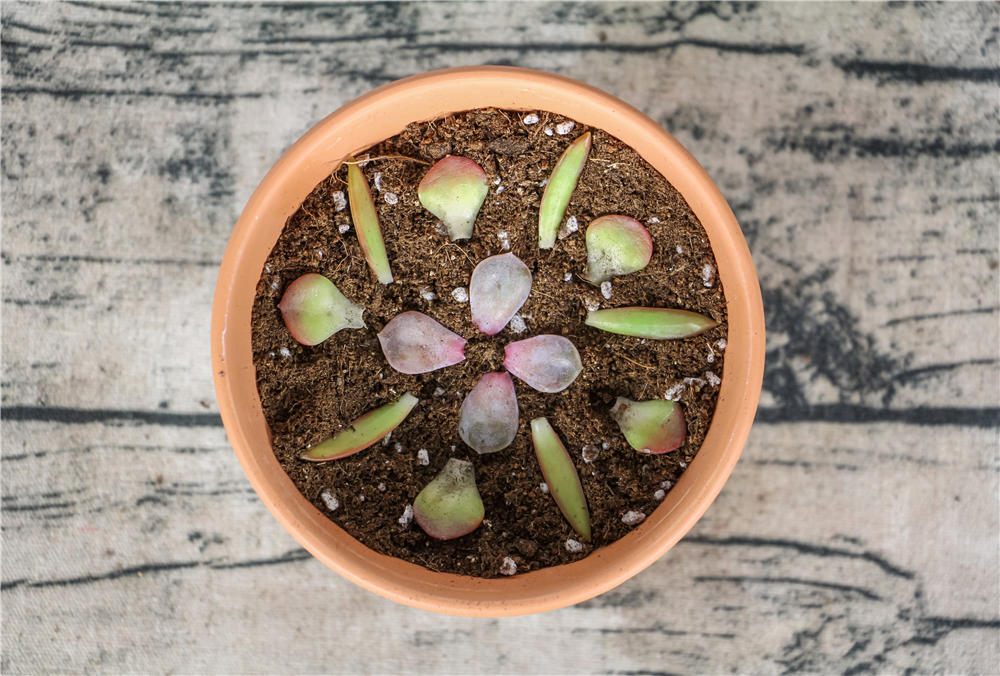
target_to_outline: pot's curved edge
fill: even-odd
[[[223,421],[235,449],[245,448],[248,440],[242,436],[226,370],[225,335],[230,326],[230,303],[236,266],[254,220],[245,218],[263,198],[274,178],[287,170],[297,151],[312,144],[330,119],[364,108],[368,101],[400,87],[411,87],[449,77],[481,78],[491,76],[512,81],[523,79],[547,83],[557,82],[587,93],[644,121],[651,131],[675,147],[673,151],[684,157],[700,181],[706,203],[714,206],[717,218],[725,222],[730,245],[741,260],[739,280],[723,279],[726,289],[739,288],[749,321],[748,359],[741,373],[725,373],[725,377],[743,378],[749,387],[744,389],[737,424],[731,430],[726,444],[737,449],[713,470],[714,480],[698,487],[699,510],[690,510],[666,537],[659,538],[640,560],[604,576],[598,584],[577,588],[576,594],[522,599],[518,602],[494,601],[473,602],[444,598],[428,598],[377,584],[342,565],[302,532],[302,523],[289,517],[260,480],[261,467],[253,464],[250,455],[237,451],[236,455],[266,507],[304,548],[347,579],[375,593],[412,606],[442,613],[494,617],[527,614],[574,604],[610,590],[652,564],[687,533],[710,506],[735,466],[749,433],[759,398],[763,374],[764,332],[762,298],[748,246],[724,197],[695,159],[675,139],[641,111],[594,87],[557,75],[530,70],[497,66],[493,67],[465,67],[419,74],[380,87],[339,108],[315,125],[284,153],[251,196],[230,238],[220,270],[213,305],[212,330],[212,354],[213,376]],[[536,571],[505,580],[486,580],[484,584],[518,586],[514,580],[525,582],[545,571]],[[648,538],[653,525],[648,521],[627,537]],[[466,582],[473,578],[439,573],[443,588],[449,588],[452,578]],[[600,549],[582,561],[558,567],[569,569],[585,561],[602,558]],[[331,524],[319,511],[309,505],[317,517]],[[678,187],[685,199],[690,200],[688,193]],[[732,300],[727,292],[727,305]]]

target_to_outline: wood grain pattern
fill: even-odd
[[[1000,523],[998,519],[1000,415],[1000,161],[1000,58],[998,5],[764,5],[505,3],[334,4],[3,3],[2,12],[3,429],[2,468],[2,672],[94,671],[455,673],[926,672],[995,673],[1000,659]],[[238,212],[274,159],[317,119],[374,86],[427,69],[486,62],[540,68],[580,79],[618,95],[657,119],[698,157],[734,206],[758,265],[768,322],[768,363],[761,411],[743,458],[716,504],[678,548],[621,588],[582,605],[541,616],[488,621],[436,617],[382,600],[338,578],[299,549],[254,496],[230,450],[216,412],[209,370],[208,321],[218,262]]]

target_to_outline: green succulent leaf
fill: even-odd
[[[407,392],[397,400],[368,412],[329,439],[311,448],[302,455],[301,459],[314,462],[321,462],[343,458],[358,452],[374,444],[383,438],[403,421],[420,400]]]
[[[717,322],[705,316],[689,311],[673,309],[634,307],[589,311],[585,324],[605,331],[618,334],[658,340],[684,338],[696,335],[717,326]]]
[[[474,161],[466,157],[449,155],[435,163],[424,177],[418,187],[418,198],[423,206],[442,221],[447,228],[451,241],[472,237],[475,220],[488,193],[488,183],[485,171]]]
[[[392,283],[393,279],[374,203],[368,182],[355,160],[351,158],[348,162],[348,178],[347,185],[351,216],[354,223],[358,238],[368,264],[380,283],[385,284]]]
[[[364,309],[347,299],[330,280],[320,274],[310,273],[298,278],[287,288],[278,306],[286,326],[298,343],[311,346],[322,342],[343,328],[364,328],[362,317]]]
[[[463,536],[475,530],[483,520],[485,509],[476,485],[473,463],[451,457],[442,470],[417,496],[413,505],[414,518],[423,530],[432,537],[442,540],[448,540]]]
[[[585,278],[593,284],[599,284],[612,278],[641,270],[647,266],[651,258],[653,247],[652,238],[644,226],[636,220],[622,215],[606,215],[596,219],[588,226],[585,237],[587,252],[587,274]]]
[[[672,401],[662,400],[652,400],[639,402],[623,397],[618,397],[611,411],[612,418],[616,421],[629,444],[636,450],[644,453],[659,454],[670,452],[680,447],[684,442],[686,434],[686,423],[681,406]]]
[[[559,226],[590,152],[591,144],[591,133],[587,132],[573,141],[558,160],[543,194],[539,214],[539,249],[550,249],[554,246]]]
[[[571,526],[585,541],[590,541],[592,533],[588,506],[577,471],[567,451],[546,418],[540,417],[531,421],[532,440],[538,462],[551,494],[560,510]]]

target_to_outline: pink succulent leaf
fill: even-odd
[[[413,504],[413,515],[418,524],[429,536],[442,540],[453,539],[467,534],[476,529],[483,520],[485,509],[476,485],[473,463],[451,457],[442,470],[417,496]]]
[[[312,447],[301,456],[302,459],[314,462],[322,462],[346,457],[365,449],[384,438],[406,418],[419,401],[415,396],[406,393],[395,401],[377,408],[365,414],[324,442]]]
[[[681,406],[672,401],[654,400],[637,402],[624,397],[618,397],[611,411],[611,416],[618,424],[630,445],[636,450],[644,453],[659,454],[670,452],[683,445],[686,434],[686,423]]]
[[[587,280],[594,284],[599,284],[612,278],[641,270],[647,266],[651,258],[653,247],[652,238],[644,226],[635,219],[620,215],[606,215],[596,219],[588,226],[585,237],[587,252]]]
[[[362,317],[364,309],[347,299],[330,280],[320,274],[310,273],[300,277],[290,284],[286,290],[278,306],[286,327],[298,343],[309,346],[319,344],[343,328],[364,328]]]
[[[484,170],[474,161],[466,157],[449,155],[435,163],[424,177],[418,187],[418,198],[423,206],[442,221],[447,229],[451,240],[467,239],[472,236],[475,221],[488,192],[488,181]]]
[[[494,453],[507,447],[514,440],[518,427],[518,406],[513,381],[507,372],[484,374],[476,385],[465,398],[461,407],[459,423],[459,433],[463,441],[480,454]]]
[[[472,320],[481,331],[488,335],[494,335],[502,330],[522,306],[530,294],[532,279],[530,270],[518,257],[511,253],[489,257],[479,263],[473,271],[470,282],[469,292]]]
[[[546,334],[508,344],[505,348],[504,366],[514,375],[539,392],[554,393],[564,390],[575,380],[582,370],[581,358],[575,346],[566,337]]]
[[[378,337],[384,354],[391,367],[404,374],[418,374],[432,371],[459,363],[465,359],[464,348],[467,341],[425,314],[413,311],[408,311],[396,316],[379,332]]]

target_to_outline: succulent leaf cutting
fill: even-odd
[[[591,538],[591,525],[589,511],[585,495],[576,469],[564,446],[546,418],[542,417],[531,420],[532,440],[536,456],[550,494],[569,523],[585,542],[589,542]]]
[[[376,210],[368,182],[354,158],[348,162],[347,171],[348,197],[351,215],[363,253],[373,273],[381,284],[390,284],[393,278]]]
[[[420,527],[430,536],[440,540],[454,539],[470,533],[478,527],[484,518],[485,509],[476,485],[474,465],[470,462],[451,457],[439,474],[419,492],[413,504],[413,516]]]
[[[485,334],[494,335],[502,330],[523,305],[530,293],[532,280],[530,271],[526,265],[511,252],[485,259],[476,266],[470,279],[469,292],[470,309],[473,322]]]
[[[686,433],[686,423],[681,407],[673,401],[655,400],[638,402],[624,397],[618,397],[611,411],[612,418],[616,421],[629,444],[636,450],[644,453],[657,454],[667,453],[678,448],[683,444]]]
[[[418,189],[418,197],[422,205],[443,222],[452,241],[472,238],[474,223],[488,192],[488,183],[485,171],[474,161],[465,157],[448,155],[432,166],[420,183]]]
[[[365,328],[362,318],[364,309],[347,299],[330,280],[320,274],[310,273],[298,278],[287,288],[278,306],[285,324],[292,336],[301,344],[310,346],[319,344],[341,329],[348,328]]]
[[[716,326],[717,322],[700,314],[684,310],[657,308],[627,307],[621,308],[590,311],[585,321],[587,325],[612,333],[656,340],[679,339],[694,336]]]
[[[635,219],[620,215],[606,215],[596,219],[588,226],[585,237],[587,252],[587,272],[585,278],[593,284],[600,284],[613,278],[639,271],[646,267],[651,259],[653,248],[652,238],[644,226]]]
[[[432,371],[459,363],[465,359],[464,350],[466,340],[423,313],[412,311],[408,311],[396,316],[379,332],[378,337],[384,354],[390,365],[399,372],[409,374],[418,374]]]
[[[394,402],[379,407],[365,414],[329,439],[307,450],[301,457],[305,460],[319,462],[343,458],[365,449],[384,438],[406,418],[420,400],[407,392]]]
[[[533,388],[541,392],[556,393],[568,388],[583,369],[579,353],[570,340],[562,336],[552,335],[540,335],[506,345],[504,365],[510,372]]]
[[[518,425],[518,404],[512,379],[507,372],[484,374],[476,385],[468,394],[462,404],[459,421],[459,432],[462,439],[466,444],[481,454],[497,452],[509,446],[516,436]]]
[[[571,197],[588,158],[591,147],[591,133],[587,132],[576,139],[563,153],[552,172],[541,201],[538,225],[539,249],[550,249],[554,246],[560,225]]]

